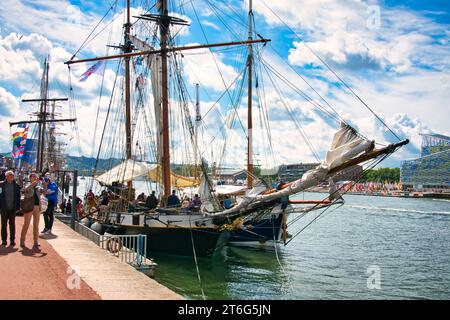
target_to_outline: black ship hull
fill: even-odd
[[[197,257],[204,257],[209,258],[218,255],[227,243],[230,236],[229,231],[220,231],[216,228],[202,227],[194,227],[190,228],[180,227],[156,227],[127,225],[110,225],[106,227],[106,232],[119,235],[135,235],[142,234],[147,235],[147,257],[155,253],[186,256],[193,256],[195,247],[195,253]]]

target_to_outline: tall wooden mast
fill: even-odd
[[[42,99],[40,107],[40,111],[39,116],[42,121],[39,125],[38,151],[37,160],[37,171],[40,172],[43,170],[44,157],[45,139],[46,116],[47,110],[48,86],[48,79],[49,63],[48,59],[45,59],[43,82],[43,87],[41,93],[41,99]]]
[[[162,143],[163,147],[162,162],[162,166],[163,190],[164,190],[162,199],[164,206],[171,191],[170,170],[170,148],[169,125],[169,97],[167,60],[168,56],[167,47],[168,34],[169,32],[170,18],[168,17],[167,0],[161,0],[159,9],[160,13],[160,21],[159,19],[160,31],[161,57],[162,73],[162,127]]]
[[[199,87],[199,83],[195,85],[196,91],[196,97],[195,120],[195,124],[194,151],[194,179],[198,179],[198,170],[197,166],[198,162],[197,155],[198,157],[198,131],[201,120],[200,107]]]
[[[249,104],[251,110],[252,64],[253,60],[251,43],[267,43],[271,39],[264,39],[252,40],[252,33],[251,26],[253,14],[250,1],[249,24],[250,28],[249,33],[249,40],[243,41],[175,47],[173,46],[168,47],[169,28],[170,24],[185,25],[189,25],[189,23],[179,18],[168,15],[168,9],[167,0],[157,0],[156,6],[160,14],[145,14],[138,17],[140,19],[148,20],[157,22],[160,28],[160,50],[146,50],[138,52],[132,52],[133,48],[128,36],[131,28],[129,21],[130,11],[129,13],[130,1],[127,0],[127,23],[125,26],[125,44],[124,53],[108,56],[68,61],[64,64],[71,64],[113,59],[121,58],[125,58],[126,96],[127,117],[126,121],[127,125],[127,157],[131,157],[131,130],[129,112],[130,99],[129,76],[129,58],[136,56],[148,56],[154,54],[161,54],[161,85],[162,111],[161,109],[162,126],[160,130],[162,133],[162,154],[161,158],[163,191],[162,204],[163,206],[166,202],[171,190],[170,148],[169,125],[169,97],[168,74],[168,53],[195,49],[206,48],[241,45],[249,45],[249,57],[248,61],[249,69]],[[250,109],[249,126],[249,146],[248,164],[250,176],[249,181],[252,183],[251,175],[253,174],[253,156],[251,140],[252,136],[251,131],[252,126]]]
[[[45,95],[45,90],[46,92],[45,85],[45,79],[47,71],[47,59],[45,59],[44,62],[44,68],[41,80],[41,94],[40,98],[43,100],[40,100],[40,108],[39,115],[43,114],[42,113],[44,103],[46,98]],[[41,170],[40,163],[41,165],[40,158],[41,154],[40,153],[41,149],[41,145],[40,140],[41,142],[42,127],[42,123],[38,122],[38,141],[36,159],[36,171],[40,172]],[[38,116],[40,121],[41,120],[40,116]]]
[[[130,69],[130,57],[125,57],[125,116],[126,142],[126,160],[131,159],[132,155],[132,148],[131,125],[131,88],[130,84],[131,80]],[[126,18],[126,22],[124,26],[124,40],[123,49],[124,53],[132,53],[132,45],[129,37],[131,32],[130,11],[130,0],[127,0]],[[132,181],[127,182],[129,193],[129,198],[131,197]]]
[[[252,37],[252,25],[253,19],[252,4],[252,0],[249,0],[248,25],[248,42],[249,40],[248,49],[248,57],[247,61],[248,67],[248,117],[248,130],[247,157],[247,187],[252,189],[253,185],[253,137],[252,126],[253,128],[252,119],[252,68],[253,62]]]
[[[25,124],[38,123],[38,138],[36,160],[36,172],[42,172],[44,168],[44,153],[45,147],[46,127],[46,123],[49,122],[53,123],[60,122],[73,122],[77,119],[54,119],[54,111],[51,113],[47,113],[47,102],[53,102],[53,106],[57,101],[67,101],[69,98],[48,98],[49,76],[49,56],[44,61],[44,67],[43,74],[41,80],[41,93],[39,99],[22,99],[22,102],[28,103],[33,102],[40,102],[40,108],[37,114],[37,120],[33,120],[10,122],[10,126],[21,124]],[[50,154],[51,150],[47,153],[48,156]],[[49,120],[48,115],[52,115]],[[49,132],[49,138],[51,138],[51,134]]]

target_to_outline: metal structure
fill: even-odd
[[[107,253],[119,258],[121,262],[126,263],[134,267],[149,276],[153,276],[153,272],[157,265],[153,260],[146,258],[147,246],[147,235],[115,235],[109,234],[101,235],[90,228],[78,222],[75,224],[75,231],[93,242],[101,248],[104,249]]]
[[[450,189],[450,137],[437,134],[421,134],[422,140],[421,157],[416,159],[407,160],[402,162],[401,171],[401,182],[405,188],[412,188],[416,190],[427,189]]]

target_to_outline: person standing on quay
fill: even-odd
[[[49,177],[45,177],[44,180],[44,186],[47,188],[46,195],[48,201],[48,205],[47,209],[44,213],[44,217],[45,227],[42,233],[47,234],[51,233],[52,225],[53,227],[54,215],[54,209],[57,204],[58,200],[58,188],[56,183],[52,181],[51,181]]]
[[[7,245],[7,225],[9,222],[10,240],[10,245],[13,246],[15,245],[15,221],[16,213],[20,208],[20,189],[14,178],[14,171],[8,170],[5,174],[5,181],[0,182],[0,199],[1,221],[1,229],[2,245]]]
[[[24,223],[22,229],[20,241],[20,245],[22,248],[25,247],[25,241],[27,232],[32,218],[33,218],[33,233],[34,247],[37,248],[40,246],[38,241],[39,231],[39,224],[41,208],[40,203],[40,196],[43,188],[39,184],[39,176],[35,173],[31,173],[29,176],[30,183],[23,189],[25,198],[24,201],[27,201],[32,198],[33,203],[32,210],[24,213]],[[24,207],[22,210],[26,210]]]

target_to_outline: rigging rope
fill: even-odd
[[[302,38],[280,17],[266,4],[264,0],[261,0],[264,6],[272,12],[280,21],[283,24],[302,42],[302,44],[316,56],[330,72],[332,72],[341,83],[361,102],[380,122],[400,141],[401,141],[400,137],[384,122],[382,118],[377,115],[363,100],[332,68],[308,45],[306,41]]]
[[[116,1],[111,5],[110,6],[108,10],[105,14],[100,20],[94,28],[89,34],[78,49],[73,55],[70,60],[73,60],[76,56],[83,48],[87,44],[98,36],[99,33],[97,33],[92,39],[88,40],[97,28],[107,16],[112,9],[117,5],[118,0],[114,0]],[[107,26],[100,31],[101,32],[111,23],[111,21]],[[115,19],[111,20],[114,21],[114,20]]]
[[[288,104],[286,103],[285,99],[282,95],[279,88],[268,71],[267,66],[263,64],[268,76],[283,104],[288,112],[289,115],[292,120],[301,134],[311,152],[318,162],[320,162],[320,159],[304,130],[301,124],[295,117],[293,112],[290,108]]]
[[[276,241],[275,224],[275,217],[272,213],[273,239],[273,241],[276,258],[279,265],[282,271],[282,273],[286,275],[288,279],[288,282],[290,286],[292,292],[294,292],[291,279],[290,280],[289,272],[288,274],[282,265],[281,262],[279,258],[277,244],[278,246],[278,242]],[[282,289],[282,285],[281,283],[281,287]]]
[[[290,242],[301,233],[314,222],[318,220],[326,211],[331,208],[331,206],[339,201],[339,199],[334,199],[332,203],[329,205],[311,221],[302,228],[291,237],[286,243],[286,245]],[[391,154],[386,154],[381,157],[377,159],[373,159],[369,165],[361,173],[358,178],[352,185],[352,186],[356,184],[362,177],[363,173],[379,164],[379,163],[383,161]],[[326,198],[328,198],[333,196],[336,194],[344,188],[344,186],[341,186],[341,187],[337,189]],[[304,214],[299,217],[297,217],[289,223],[290,225],[294,223],[300,219],[301,218],[305,216],[305,214]],[[310,212],[318,207],[321,204],[316,204],[307,211],[306,213]],[[348,190],[343,193],[344,194],[348,192],[351,188],[348,189]]]
[[[202,284],[202,282],[199,269],[197,258],[194,241],[193,236],[193,232],[191,222],[191,215],[189,215],[189,226],[191,242],[193,251],[193,255],[196,268],[197,275],[201,291],[203,300],[206,300],[206,296],[205,296]]]

